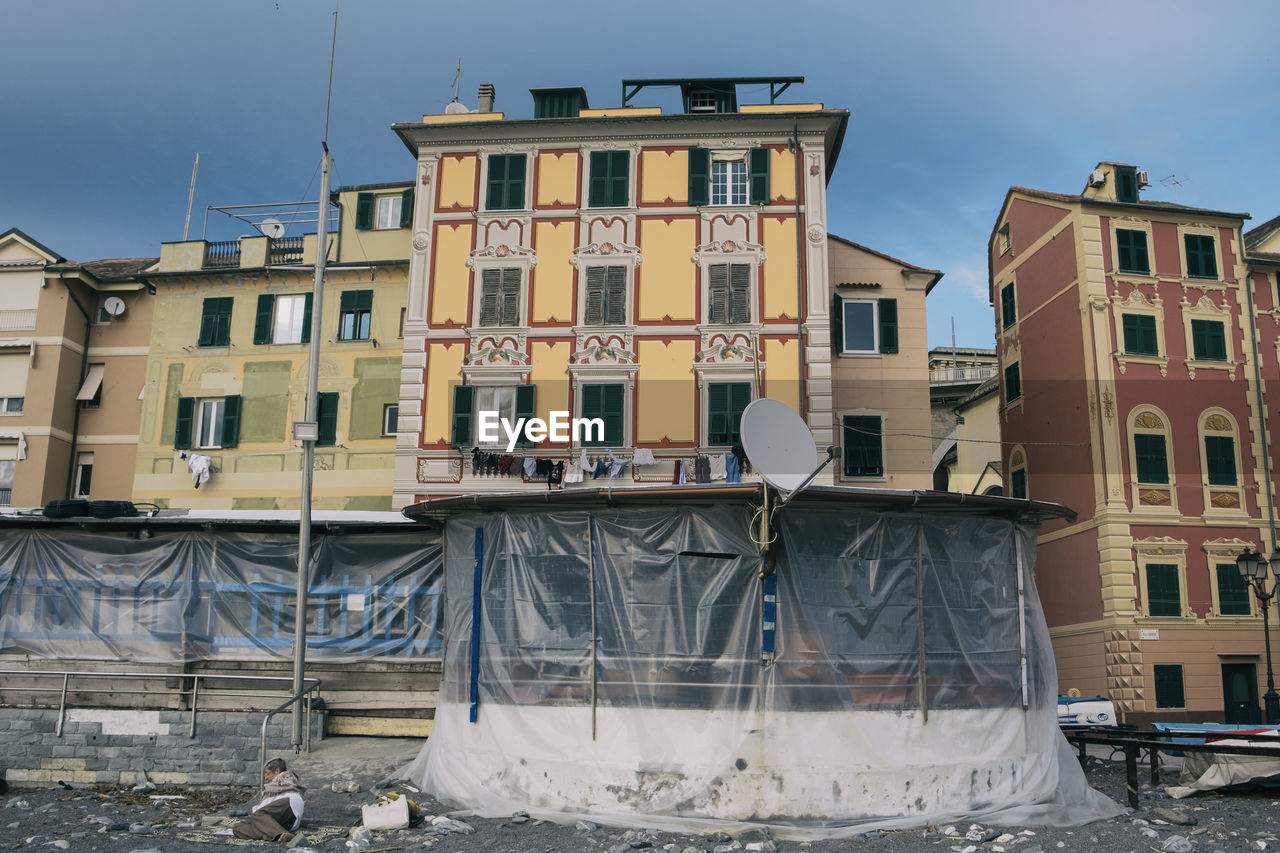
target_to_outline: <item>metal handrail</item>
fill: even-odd
[[[258,769],[259,774],[266,763],[266,743],[268,724],[274,715],[306,697],[306,703],[303,712],[307,715],[303,727],[303,749],[310,753],[310,718],[312,703],[311,694],[319,688],[320,684],[317,680],[312,686],[306,687],[266,714],[261,727]]]
[[[223,680],[292,683],[292,678],[287,676],[264,676],[212,673],[132,672],[90,672],[39,670],[0,670],[0,676],[61,678],[61,687],[27,687],[3,686],[0,690],[23,693],[46,693],[58,690],[60,694],[58,719],[55,736],[62,737],[67,705],[67,696],[72,678],[95,679],[183,679],[183,686],[176,691],[177,695],[185,697],[188,692],[184,681],[191,679],[190,699],[191,709],[190,736],[195,737],[200,694],[200,682]],[[155,695],[160,693],[171,694],[173,690],[128,690],[114,687],[108,690],[96,689],[77,689],[77,693],[94,694]],[[217,695],[226,698],[233,697],[240,698],[267,697],[278,694],[278,691],[219,691]],[[312,683],[305,692],[317,691],[322,683],[317,679],[307,679]]]

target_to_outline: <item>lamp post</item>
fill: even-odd
[[[1269,593],[1266,589],[1267,573],[1269,564],[1273,571],[1280,568],[1280,550],[1276,551],[1269,562],[1262,554],[1254,552],[1247,547],[1236,559],[1237,568],[1243,578],[1251,587],[1261,606],[1264,629],[1264,642],[1266,654],[1267,691],[1264,695],[1264,703],[1265,723],[1270,724],[1280,723],[1280,696],[1276,692],[1273,675],[1271,650],[1269,636],[1268,608],[1270,602],[1275,596],[1275,585]]]

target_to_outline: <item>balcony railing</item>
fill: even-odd
[[[287,264],[297,264],[302,262],[304,241],[302,236],[276,238],[269,240],[268,259],[268,265]]]
[[[954,367],[933,368],[930,372],[930,382],[935,384],[946,383],[980,382],[997,374],[998,369],[997,365],[982,365],[980,366]]]
[[[10,488],[0,487],[0,506],[9,506],[11,503],[11,496],[12,492]]]
[[[240,240],[231,241],[208,242],[206,250],[204,268],[238,267],[240,263]]]
[[[33,330],[36,325],[36,309],[12,309],[0,310],[0,331],[12,331]]]

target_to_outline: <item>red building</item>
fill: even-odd
[[[1036,577],[1053,637],[1061,689],[1109,695],[1127,722],[1179,719],[1257,722],[1267,680],[1259,606],[1237,571],[1235,559],[1246,548],[1275,551],[1274,477],[1264,468],[1266,411],[1257,373],[1280,388],[1280,309],[1275,286],[1280,248],[1280,225],[1276,220],[1243,237],[1245,215],[1140,199],[1147,175],[1131,165],[1103,162],[1088,176],[1084,191],[1071,195],[1014,187],[1007,194],[989,242],[990,294],[995,313],[1001,388],[1002,464],[1006,494],[1062,503],[1078,512],[1077,521],[1046,524],[1040,535]]]

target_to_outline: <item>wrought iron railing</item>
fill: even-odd
[[[236,267],[240,266],[240,240],[207,242],[204,266],[206,268]]]

